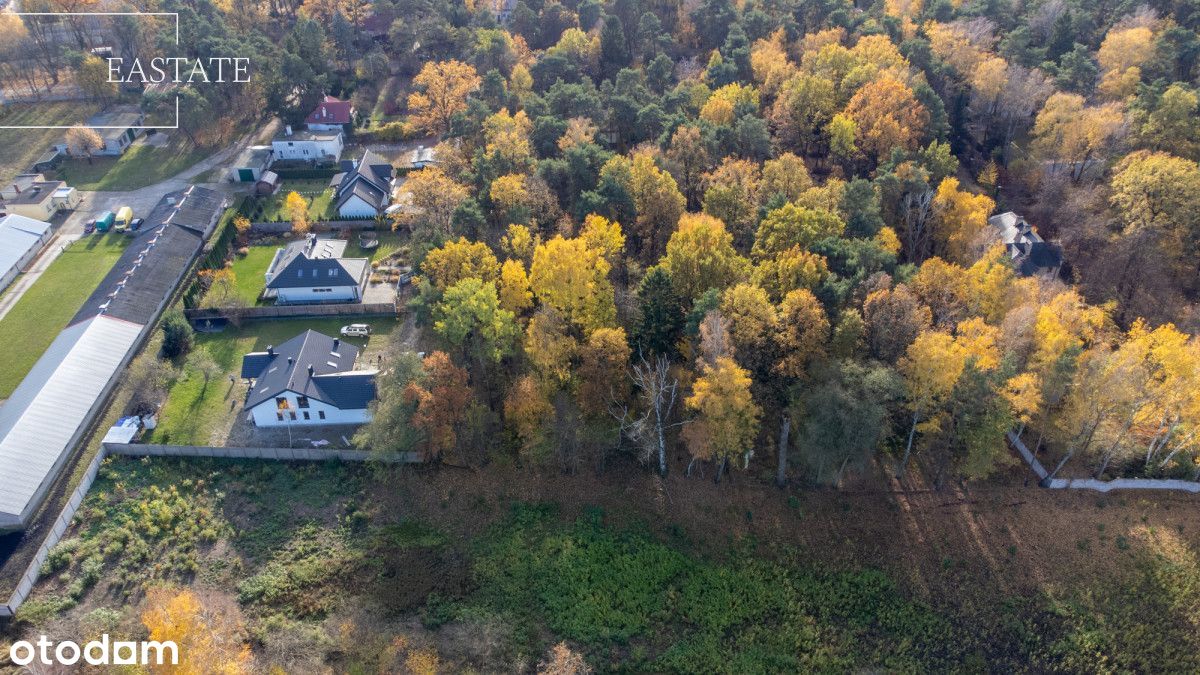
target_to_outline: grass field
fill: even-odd
[[[0,321],[0,344],[20,347],[8,349],[4,358],[0,359],[0,398],[8,397],[89,296],[119,258],[129,240],[126,236],[115,234],[95,235],[73,243],[55,260]]]
[[[221,369],[221,373],[205,383],[203,376],[186,363],[170,390],[151,441],[183,445],[221,443],[241,410],[247,387],[239,380],[236,384],[230,384],[229,375],[239,375],[242,357],[245,353],[265,350],[268,345],[279,345],[309,328],[336,337],[341,326],[353,322],[346,318],[332,319],[301,319],[246,322],[241,328],[230,327],[220,333],[197,333],[195,349],[205,351]],[[363,364],[372,359],[387,345],[388,337],[397,325],[397,320],[373,317],[365,321],[372,325],[374,334],[365,340],[361,338],[345,338],[360,349],[359,363]]]
[[[7,182],[20,173],[28,171],[34,162],[53,145],[63,142],[65,129],[0,129],[0,178],[0,182]],[[33,104],[13,104],[0,106],[0,124],[7,126],[46,125],[67,126],[81,122],[99,110],[100,105],[80,102],[48,102]]]
[[[191,588],[209,608],[224,608],[245,624],[259,670],[401,673],[414,650],[438,655],[443,672],[499,672],[538,662],[553,644],[564,640],[598,672],[1195,672],[1200,666],[1200,582],[1194,500],[1169,496],[1102,497],[992,484],[968,492],[912,493],[794,489],[687,478],[677,471],[663,481],[629,462],[598,475],[492,466],[485,471],[404,469],[324,463],[112,458],[106,463],[67,535],[47,560],[45,577],[0,642],[36,636],[48,624],[76,633],[104,617],[117,640],[138,634],[143,588],[163,581]]]
[[[89,191],[123,191],[137,189],[169,178],[190,167],[213,152],[215,148],[198,148],[180,135],[176,135],[164,147],[155,147],[141,142],[134,146],[118,158],[93,158],[90,164],[87,159],[68,159],[60,168],[59,177],[78,189]]]

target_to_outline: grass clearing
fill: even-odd
[[[343,338],[348,342],[360,348],[359,365],[374,360],[388,342],[388,337],[398,324],[395,318],[372,317],[364,319],[342,317],[331,319],[288,319],[245,322],[241,327],[229,327],[218,333],[197,333],[193,350],[203,350],[219,366],[221,373],[206,382],[200,373],[185,363],[170,388],[167,400],[160,413],[158,425],[147,442],[187,445],[223,444],[238,415],[244,414],[241,406],[247,387],[239,379],[242,355],[249,352],[265,350],[267,346],[278,345],[308,329],[336,337],[341,326],[349,323],[363,321],[370,323],[374,332],[369,338]]]
[[[1148,501],[1104,510],[1105,533],[1128,535],[1130,549],[1105,553],[1107,574],[1095,574],[1099,560],[1066,565],[1062,552],[1074,547],[1071,537],[1026,542],[1017,554],[1028,564],[1027,548],[1050,564],[1039,590],[1011,585],[1031,578],[1024,567],[992,569],[974,548],[945,540],[960,517],[940,493],[907,514],[930,526],[931,541],[910,540],[890,496],[802,491],[806,515],[801,519],[769,485],[740,490],[674,475],[661,486],[673,499],[655,508],[653,498],[632,497],[651,478],[625,472],[608,480],[498,468],[483,472],[383,469],[351,464],[111,458],[65,540],[47,561],[47,575],[7,636],[17,640],[51,622],[67,630],[99,611],[116,612],[137,626],[137,590],[155,579],[192,586],[237,604],[248,623],[259,665],[306,673],[324,664],[338,672],[396,672],[396,642],[436,649],[447,670],[492,672],[540,659],[551,645],[564,639],[598,671],[649,672],[1150,672],[1195,672],[1200,666],[1200,576],[1195,536],[1182,536],[1196,509]],[[1013,524],[1029,535],[1029,524],[1069,520],[1080,509],[1097,518],[1087,499],[1023,490],[1030,502]],[[862,527],[894,533],[891,539],[844,539]],[[826,543],[818,551],[792,545],[785,538],[796,534]],[[857,561],[854,550],[879,552],[880,566]],[[842,503],[853,502],[854,523],[836,521]],[[735,532],[753,507],[756,533]],[[313,649],[311,663],[279,661]],[[926,569],[920,579],[906,581],[915,561]],[[515,495],[547,499],[528,503]]]
[[[105,235],[97,234],[72,243],[45,271],[0,321],[0,344],[19,345],[20,349],[10,349],[0,363],[0,398],[8,397],[91,294],[119,258],[130,240],[117,232]]]
[[[156,147],[144,142],[136,144],[119,157],[103,157],[93,158],[90,164],[87,159],[67,159],[59,169],[59,177],[78,189],[89,191],[126,191],[141,188],[172,177],[212,154],[218,148],[205,148],[196,146],[181,135],[175,134],[164,147]]]
[[[7,182],[18,174],[28,171],[41,155],[50,150],[51,146],[64,142],[65,129],[0,129],[0,147],[5,148],[0,155],[0,181]],[[0,124],[7,126],[68,126],[82,122],[100,109],[98,104],[72,101],[70,102],[17,103],[0,106]]]

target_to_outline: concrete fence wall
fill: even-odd
[[[373,456],[369,451],[342,449],[225,447],[207,446],[180,446],[145,444],[127,444],[105,443],[89,465],[79,485],[66,503],[6,604],[0,605],[0,618],[12,618],[31,593],[40,575],[40,571],[50,552],[61,540],[71,524],[76,512],[94,483],[103,460],[110,455],[137,457],[156,456],[185,457],[237,458],[285,461],[336,461],[355,462],[376,461],[387,463],[420,463],[424,461],[419,453],[401,453],[390,456]]]
[[[1040,486],[1051,489],[1087,489],[1105,493],[1115,490],[1161,490],[1182,491],[1192,493],[1200,493],[1200,482],[1175,479],[1143,479],[1139,478],[1123,479],[1116,479],[1108,481],[1093,479],[1050,478],[1049,473],[1022,441],[1015,432],[1010,431],[1007,435],[1009,441],[1039,478]]]
[[[393,303],[329,303],[331,304],[276,305],[257,307],[226,307],[185,309],[185,316],[189,321],[200,322],[213,319],[246,320],[278,318],[325,317],[352,316],[393,316],[397,314],[397,306]]]

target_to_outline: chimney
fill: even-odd
[[[308,373],[311,378],[314,375],[315,371],[313,364],[309,364],[308,367]]]
[[[291,125],[289,124],[290,125],[285,125],[285,135],[290,137],[293,133]]]
[[[338,349],[340,345],[340,338],[334,338],[333,343],[333,350],[335,353]]]
[[[289,368],[292,366],[294,358],[290,356],[287,359],[288,364]]]
[[[274,350],[273,345],[268,345],[267,349],[267,353],[268,355],[273,357],[275,354]]]
[[[327,107],[323,105],[321,109],[321,117],[324,118],[328,118],[329,116],[327,109]]]

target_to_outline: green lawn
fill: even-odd
[[[286,196],[293,191],[300,193],[309,204],[308,213],[310,221],[327,221],[336,218],[337,214],[333,207],[333,189],[328,187],[329,181],[325,179],[319,180],[299,180],[282,182],[280,189],[275,194],[262,198],[250,198],[245,201],[242,211],[252,222],[279,222],[289,220],[282,212]]]
[[[296,319],[247,322],[240,328],[231,327],[220,333],[197,333],[195,349],[206,351],[221,368],[222,373],[205,384],[203,376],[186,364],[170,389],[166,403],[160,413],[159,423],[149,442],[191,445],[221,441],[234,421],[234,416],[243,414],[241,405],[247,388],[239,381],[232,386],[228,376],[240,374],[242,356],[248,352],[265,350],[268,345],[279,345],[309,328],[336,337],[341,326],[354,322],[366,322],[371,324],[374,334],[365,340],[361,338],[345,338],[349,342],[362,349],[359,359],[360,365],[375,358],[388,344],[388,337],[398,324],[395,318],[372,317],[361,320],[343,317],[331,319]]]
[[[246,255],[234,254],[232,265],[236,280],[236,297],[247,304],[252,305],[256,304],[265,282],[264,276],[278,248],[286,245],[286,240],[279,239],[270,242],[249,246]],[[373,250],[363,250],[359,245],[357,232],[350,238],[344,257],[357,258],[382,259],[398,250],[402,242],[398,234],[388,232],[379,232],[380,246]]]
[[[5,357],[0,360],[0,398],[8,397],[51,343],[79,309],[118,259],[129,240],[126,236],[114,233],[105,236],[95,235],[74,243],[58,257],[0,322],[0,344],[10,346]]]
[[[53,145],[63,142],[66,129],[0,129],[0,146],[4,149],[0,154],[0,181],[7,182],[20,173],[28,171],[34,162]],[[0,125],[11,126],[43,125],[68,126],[83,121],[100,109],[97,104],[78,102],[48,102],[33,104],[12,104],[0,106]]]
[[[118,158],[95,158],[89,163],[87,159],[69,159],[60,166],[59,177],[80,190],[95,191],[113,190],[120,191],[137,189],[171,177],[190,167],[213,152],[216,148],[203,148],[195,146],[181,136],[175,136],[166,146],[156,147],[142,143],[133,147]]]

